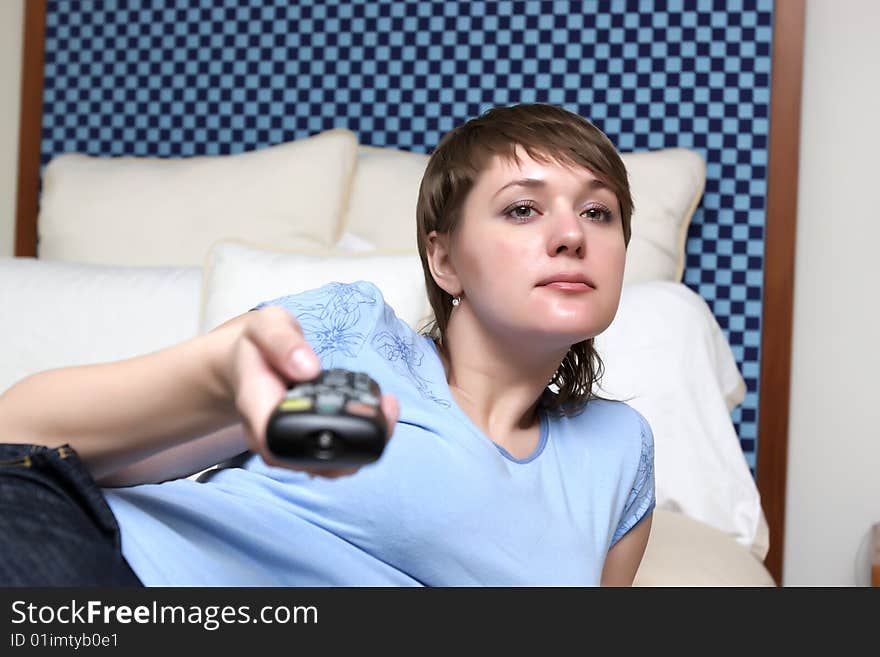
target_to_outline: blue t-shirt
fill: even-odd
[[[366,372],[400,401],[400,418],[381,458],[348,477],[326,479],[267,465],[254,454],[241,467],[222,469],[205,483],[186,479],[103,491],[120,524],[123,555],[147,586],[357,586],[598,585],[607,550],[655,507],[652,431],[643,416],[623,402],[592,399],[578,416],[540,412],[540,442],[532,455],[519,460],[491,441],[456,404],[446,381],[444,368],[432,339],[415,332],[388,307],[376,285],[361,281],[350,284],[335,283],[268,303],[284,307],[297,318],[324,368],[337,367]]]

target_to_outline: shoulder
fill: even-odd
[[[637,410],[625,402],[592,397],[579,412],[564,414],[560,412],[551,415],[552,421],[569,432],[579,435],[586,434],[608,438],[601,443],[617,452],[621,452],[625,460],[639,461],[649,459],[653,462],[653,432],[647,419]]]
[[[584,423],[598,423],[612,427],[617,431],[638,436],[643,433],[650,433],[650,425],[641,413],[625,402],[593,397],[578,411],[572,411],[568,409],[550,412],[560,423],[576,425]],[[554,394],[548,391],[544,393],[550,395]]]
[[[312,311],[318,308],[325,308],[340,311],[356,309],[362,306],[384,306],[384,299],[380,290],[373,282],[360,280],[353,282],[345,283],[336,281],[327,283],[321,286],[264,301],[253,308],[255,310],[270,305],[277,305],[292,311],[297,310],[303,310]]]
[[[319,287],[265,301],[250,310],[256,310],[269,305],[280,306],[296,317],[308,338],[311,332],[319,334],[328,339],[355,334],[359,340],[368,335],[376,334],[380,345],[390,342],[414,344],[420,339],[410,324],[415,316],[424,313],[409,304],[407,299],[391,293],[403,307],[402,317],[396,307],[392,307],[380,288],[374,282],[360,280],[352,282],[331,282]]]
[[[350,359],[356,359],[388,316],[394,317],[393,311],[386,304],[379,288],[371,282],[360,280],[351,283],[331,282],[322,286],[260,303],[254,310],[270,305],[282,307],[298,320],[306,339],[321,359],[323,367],[350,367],[355,364]]]
[[[621,407],[619,413],[625,417],[628,424],[632,426],[633,435],[638,437],[638,443],[643,451],[649,447],[653,450],[653,433],[648,421],[641,413],[631,406],[624,402],[611,402]]]
[[[619,406],[618,412],[621,416],[621,420],[627,428],[625,434],[627,438],[628,452],[630,457],[638,461],[639,470],[652,469],[654,450],[653,432],[647,419],[638,411],[624,402],[610,402]]]

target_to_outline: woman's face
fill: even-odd
[[[626,254],[619,204],[615,195],[586,168],[572,169],[556,163],[543,163],[532,159],[518,146],[521,165],[495,157],[477,180],[465,202],[461,224],[452,241],[451,257],[460,287],[471,309],[485,327],[515,337],[548,341],[555,347],[567,346],[602,333],[616,315],[621,292]],[[566,278],[589,281],[563,283]],[[522,178],[536,181],[523,184]]]

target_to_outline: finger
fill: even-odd
[[[282,308],[275,306],[267,306],[257,311],[253,320],[246,325],[244,333],[246,338],[253,342],[271,365],[279,372],[293,380],[309,380],[315,378],[320,372],[321,364],[319,359],[304,337],[301,326],[295,317]]]
[[[249,432],[251,439],[251,448],[263,453],[265,430],[271,413],[284,396],[287,388],[286,384],[280,379],[278,374],[267,361],[253,342],[245,340],[240,345],[237,353],[239,374],[238,388],[235,401],[238,412]]]
[[[396,397],[391,394],[382,395],[381,403],[381,407],[385,417],[388,429],[386,440],[390,439],[394,432],[395,427],[399,418],[399,403]]]
[[[315,469],[310,472],[315,476],[334,479],[351,475],[357,472],[359,469],[357,466],[352,468],[343,468],[328,470],[321,470]]]

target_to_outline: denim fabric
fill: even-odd
[[[118,524],[101,491],[76,453],[69,445],[56,448],[24,444],[0,444],[0,574],[0,586],[143,586],[122,555]]]

